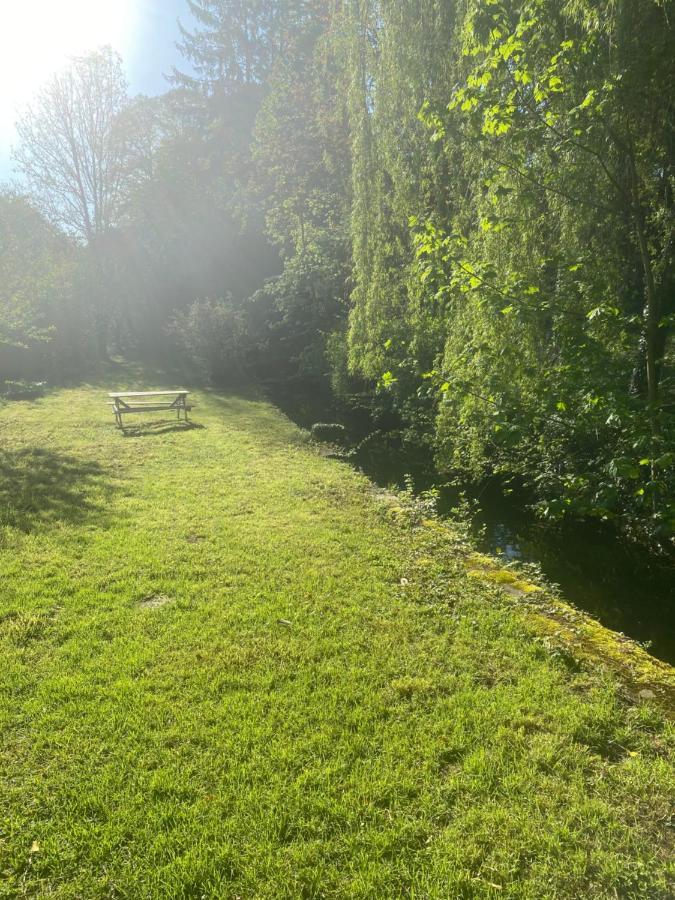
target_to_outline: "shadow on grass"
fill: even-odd
[[[123,432],[123,437],[145,437],[162,435],[174,432],[182,432],[205,429],[206,426],[196,422],[174,422],[170,423],[165,421],[154,423],[144,423],[136,426],[124,425]]]
[[[29,533],[38,525],[58,521],[74,523],[81,522],[94,513],[103,511],[105,505],[90,498],[91,489],[98,486],[111,489],[110,485],[105,479],[106,471],[97,463],[37,448],[27,448],[16,452],[0,451],[0,526],[10,526]]]

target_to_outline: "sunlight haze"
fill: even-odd
[[[11,131],[17,115],[44,81],[66,64],[69,57],[85,53],[103,44],[109,44],[123,55],[128,50],[138,18],[139,3],[135,0],[63,0],[55,4],[53,0],[38,0],[34,4],[8,5],[3,11],[3,26],[0,32],[0,77],[4,86],[0,97],[0,133],[4,142]]]
[[[0,181],[10,173],[10,149],[15,140],[14,124],[26,105],[49,77],[66,66],[69,59],[108,44],[122,55],[132,94],[137,92],[156,94],[166,89],[164,74],[177,59],[175,41],[178,36],[177,19],[190,20],[187,4],[181,0],[37,0],[34,4],[4,4],[0,43],[0,76],[3,80],[0,95]]]

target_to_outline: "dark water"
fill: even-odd
[[[506,493],[499,485],[490,482],[480,486],[467,485],[463,491],[473,505],[472,526],[478,548],[507,560],[536,563],[548,581],[558,585],[566,601],[590,613],[607,626],[643,643],[654,656],[675,664],[675,555],[664,558],[648,554],[644,549],[626,542],[610,527],[601,523],[572,521],[559,524],[546,523],[536,517],[522,495]],[[443,485],[443,478],[432,469],[431,454],[421,454],[419,448],[407,447],[393,434],[383,430],[364,443],[350,461],[381,486],[404,488],[407,475],[411,476],[416,490],[438,489],[438,512],[442,517],[458,504],[458,488]],[[353,444],[360,444],[372,426],[367,416],[334,407],[329,399],[319,391],[285,391],[269,391],[273,400],[302,427],[309,427],[316,421],[343,423]]]
[[[592,614],[607,626],[646,644],[651,654],[675,664],[675,560],[649,556],[643,549],[626,543],[613,530],[598,523],[569,521],[561,524],[546,524],[514,500],[493,491],[482,498],[476,524],[482,525],[484,534],[480,540],[481,548],[505,559],[537,563],[548,581],[559,585],[566,600]]]

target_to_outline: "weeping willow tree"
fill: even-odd
[[[353,255],[351,310],[346,338],[349,369],[373,384],[375,406],[398,406],[412,439],[427,446],[433,436],[433,398],[426,382],[420,385],[420,373],[429,371],[442,343],[445,325],[437,310],[424,302],[424,287],[420,281],[409,222],[412,216],[449,217],[455,201],[447,189],[451,180],[442,146],[431,143],[419,110],[430,96],[442,103],[455,64],[450,51],[454,26],[453,4],[434,0],[413,0],[409,2],[377,2],[360,0],[347,6],[344,22],[348,50],[343,57],[349,72],[348,108],[352,157],[351,231]]]
[[[430,95],[439,101],[449,85],[453,62],[449,51],[453,29],[453,4],[438,0],[416,0],[412,2],[375,2],[363,0],[351,6],[349,24],[351,41],[349,60],[351,79],[349,104],[353,159],[352,233],[354,249],[354,292],[349,337],[352,366],[375,380],[394,365],[418,353],[425,355],[425,330],[430,326],[428,312],[420,307],[409,221],[411,215],[447,215],[454,201],[448,194],[447,164],[440,148],[431,144],[418,112]]]
[[[675,48],[673,26],[662,3],[575,2],[562,5],[537,0],[527,3],[469,3],[460,32],[463,74],[445,109],[429,110],[428,121],[453,155],[459,141],[469,189],[461,215],[447,222],[429,219],[417,238],[420,258],[448,296],[449,329],[438,375],[445,394],[438,421],[439,453],[445,464],[518,475],[535,486],[546,514],[572,513],[617,519],[664,536],[673,531],[673,371],[667,345],[674,312],[673,184]]]
[[[629,528],[663,536],[673,532],[673,362],[669,342],[674,312],[673,190],[675,45],[669,3],[578,0],[561,4],[550,0],[387,3],[362,0],[349,7],[351,93],[349,99],[354,173],[352,215],[355,285],[348,340],[351,366],[394,396],[404,418],[433,437],[438,463],[449,471],[479,479],[496,474],[528,483],[549,516],[571,513],[621,520]]]

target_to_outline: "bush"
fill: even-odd
[[[169,329],[176,339],[179,346],[189,361],[197,366],[203,376],[213,383],[221,383],[240,379],[244,376],[246,356],[251,344],[243,313],[234,306],[231,298],[224,299],[195,301],[184,311],[176,315],[170,324]]]
[[[311,438],[316,441],[330,443],[345,447],[348,441],[344,425],[336,423],[315,423],[311,429]]]
[[[0,387],[0,395],[9,400],[31,400],[39,398],[44,395],[45,382],[8,381],[4,381]]]

